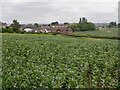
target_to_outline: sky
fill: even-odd
[[[120,23],[120,2],[119,0],[118,7],[118,23]]]
[[[61,23],[67,22],[74,23],[78,22],[80,17],[86,17],[88,20],[89,21],[96,23],[108,23],[112,21],[118,21],[118,1],[120,0],[0,0],[0,21],[9,23],[13,23],[12,22],[13,19],[17,19],[20,23],[38,23],[45,24],[50,23],[54,21],[57,21]]]

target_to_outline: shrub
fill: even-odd
[[[52,32],[52,35],[57,35],[59,33],[57,32]]]
[[[93,23],[89,22],[85,23],[81,23],[80,26],[80,30],[83,31],[95,30],[95,25]]]

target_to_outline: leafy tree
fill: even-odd
[[[79,24],[83,23],[82,22],[82,18],[79,19]]]
[[[95,30],[95,25],[91,22],[87,22],[87,20],[84,16],[83,18],[80,18],[79,24],[79,28],[81,31],[94,30]]]
[[[2,28],[2,33],[4,33],[8,31],[8,29],[6,28]]]
[[[87,23],[87,20],[84,16],[82,19],[82,23]]]
[[[52,22],[51,25],[59,25],[58,21],[54,22]]]
[[[13,33],[13,28],[12,27],[8,27],[8,33]]]
[[[117,26],[116,22],[110,22],[109,24],[109,28],[116,27]]]
[[[35,27],[39,27],[39,24],[37,23],[34,24]]]
[[[79,23],[69,25],[70,28],[74,31],[82,31],[95,30],[96,29],[95,25],[91,22],[87,22],[89,21],[84,17],[79,19]]]
[[[95,25],[91,22],[90,23],[89,21],[88,26],[90,30],[95,30],[96,29]]]
[[[5,32],[9,33],[13,33],[13,29],[10,25],[9,27],[3,28],[2,29],[2,33],[6,33]]]
[[[118,28],[120,28],[120,23],[118,23]]]
[[[75,23],[68,26],[70,28],[74,31],[79,31],[79,24]]]
[[[68,22],[64,22],[64,25],[69,25],[69,23]]]
[[[14,32],[20,32],[20,25],[18,21],[17,20],[13,20],[13,24],[12,22],[11,27],[12,27]]]

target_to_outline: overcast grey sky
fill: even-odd
[[[1,8],[0,11],[2,13],[0,16],[0,21],[7,22],[7,23],[11,23],[13,19],[17,19],[20,23],[36,23],[34,22],[41,23],[50,23],[53,21],[58,21],[62,23],[65,22],[78,22],[79,18],[82,17],[86,17],[89,21],[96,22],[103,22],[118,21],[118,1],[120,0],[1,0],[0,7]]]

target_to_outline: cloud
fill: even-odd
[[[94,0],[60,0],[62,1],[56,0],[51,0],[53,1],[47,0],[34,0],[34,3],[33,0],[10,0],[12,1],[5,0],[7,1],[2,1],[2,21],[4,21],[10,23],[11,23],[13,19],[17,19],[22,23],[32,23],[36,22],[41,23],[49,23],[53,21],[66,22],[66,21],[71,22],[78,22],[79,18],[84,16],[88,18],[90,21],[97,22],[104,22],[117,21],[118,13],[118,9],[117,4],[118,6],[118,0],[102,0],[98,1]]]
[[[96,0],[33,0],[35,1],[31,0],[1,0],[4,2],[118,2],[120,0],[98,0],[100,1]]]
[[[120,24],[120,2],[119,0],[118,7],[118,21]]]

